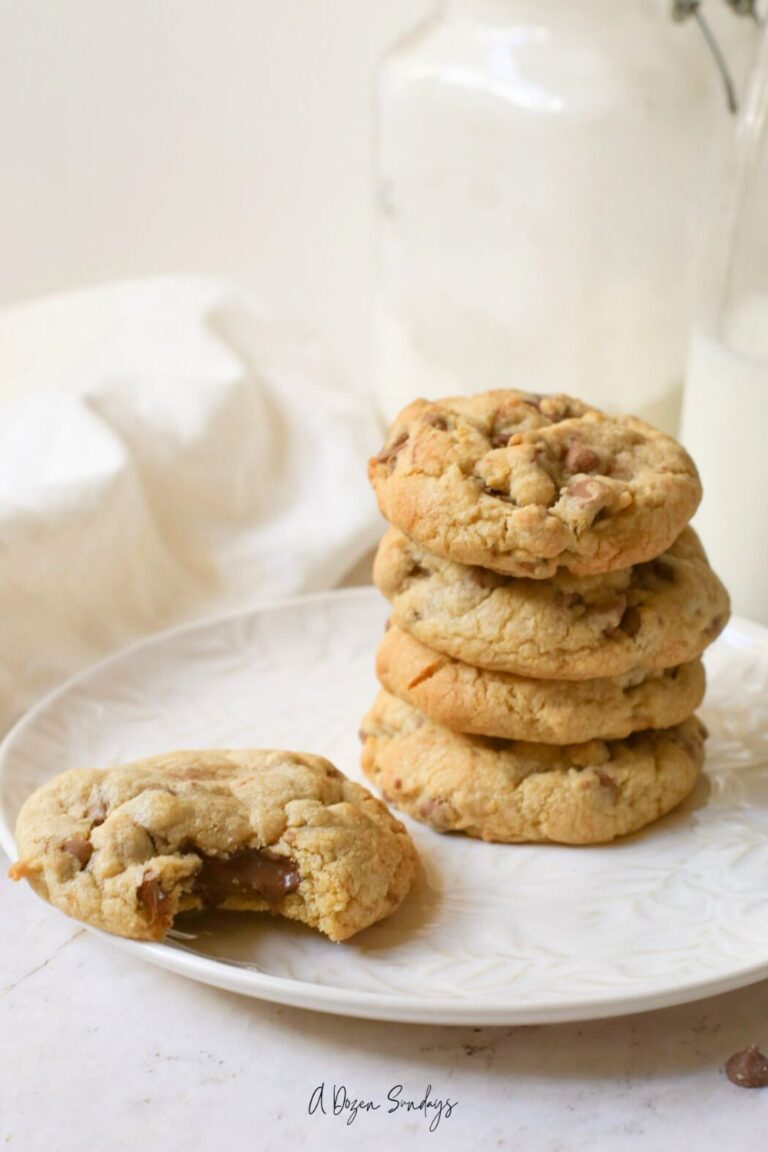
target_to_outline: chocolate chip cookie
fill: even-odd
[[[365,788],[348,780],[322,757],[284,751],[214,750],[170,753],[109,770],[71,770],[55,778],[32,794],[23,806],[16,827],[19,859],[9,871],[13,879],[27,879],[36,893],[69,915],[114,934],[145,940],[161,940],[178,913],[208,907],[269,912],[303,922],[339,942],[393,912],[406,896],[417,867],[417,853],[404,827]]]
[[[577,577],[562,571],[546,582],[505,576],[481,568],[460,565],[436,556],[393,529],[381,541],[374,566],[374,583],[392,603],[392,622],[431,648],[476,666],[530,677],[573,680],[622,676],[637,669],[655,670],[673,667],[696,659],[724,627],[730,612],[728,594],[711,568],[694,529],[687,528],[664,554],[644,564],[594,577]]]
[[[621,569],[650,559],[669,547],[688,522],[702,497],[696,466],[682,447],[671,438],[632,416],[608,416],[575,399],[560,395],[547,396],[500,389],[475,396],[412,402],[394,421],[385,447],[369,464],[369,476],[384,517],[430,551],[452,560],[522,577],[548,578],[561,568],[581,577]]]
[[[592,741],[563,747],[462,735],[438,725],[405,703],[383,691],[362,724],[362,768],[390,803],[440,832],[460,832],[485,840],[503,842],[551,841],[576,845],[597,844],[637,830],[660,818],[681,802],[693,789],[702,763],[705,730],[695,716],[670,729],[642,731],[621,741]]]
[[[480,669],[432,650],[393,625],[384,635],[377,654],[376,669],[379,680],[389,692],[423,712],[433,721],[458,732],[515,740],[557,744],[579,743],[594,739],[617,740],[644,728],[667,728],[686,720],[701,703],[705,689],[705,672],[700,660],[662,671],[637,670],[618,677],[577,681],[543,680]]]

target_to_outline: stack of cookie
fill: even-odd
[[[379,546],[373,579],[392,605],[392,617],[378,653],[377,672],[384,689],[363,722],[363,768],[392,804],[440,831],[459,831],[488,840],[599,843],[636,830],[663,816],[692,791],[703,759],[704,728],[693,714],[706,689],[701,654],[723,628],[729,616],[729,599],[688,522],[702,497],[695,464],[677,442],[634,417],[607,416],[569,397],[498,391],[477,396],[411,404],[395,421],[387,444],[368,470],[382,513],[393,525]]]

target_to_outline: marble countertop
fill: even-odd
[[[696,1147],[697,1151],[764,1147],[768,1093],[734,1088],[722,1068],[728,1055],[752,1042],[768,1044],[767,983],[679,1008],[601,1022],[529,1028],[443,1028],[349,1020],[262,1003],[189,982],[128,957],[32,896],[27,887],[2,880],[0,907],[0,1147],[28,1152],[82,1152],[83,1147],[109,1152],[161,1145],[168,1152],[207,1152],[232,1146],[264,1152],[362,1146],[375,1152],[393,1147],[512,1149],[539,1152]],[[402,1097],[420,1101],[431,1084],[431,1098],[457,1102],[431,1134],[421,1112],[389,1111],[388,1091],[402,1083]],[[379,1102],[379,1110],[332,1115],[332,1086],[344,1086],[348,1097]],[[326,1112],[308,1112],[312,1092],[324,1083]]]

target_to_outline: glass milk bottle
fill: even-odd
[[[686,215],[694,194],[705,141],[714,128],[729,120],[720,75],[692,20],[675,23],[667,0],[446,0],[436,18],[400,43],[381,65],[378,89],[378,203],[380,240],[378,386],[381,408],[389,419],[410,399],[503,387],[570,392],[611,410],[633,411],[671,431],[676,425],[689,326]],[[719,2],[711,16],[732,70],[740,76],[753,38],[752,22],[735,19]]]
[[[768,35],[764,34],[760,56],[739,123],[735,159],[720,224],[710,241],[704,298],[691,345],[685,383],[681,438],[698,464],[704,487],[704,499],[694,521],[713,564],[731,593],[735,612],[768,624]]]

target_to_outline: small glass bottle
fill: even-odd
[[[764,33],[760,54],[738,126],[734,160],[718,226],[709,238],[708,259],[698,317],[690,350],[685,383],[681,436],[700,469],[705,497],[694,521],[711,561],[731,593],[735,611],[768,625],[768,336],[768,31]]]
[[[674,24],[667,0],[445,0],[437,17],[401,42],[382,63],[378,89],[378,190],[380,243],[378,389],[381,407],[388,418],[417,394],[431,397],[503,387],[570,392],[611,410],[633,411],[671,431],[676,427],[689,324],[687,220],[707,136],[728,115],[720,79],[702,39],[688,23]],[[717,33],[736,75],[743,73],[752,31],[726,13]]]

